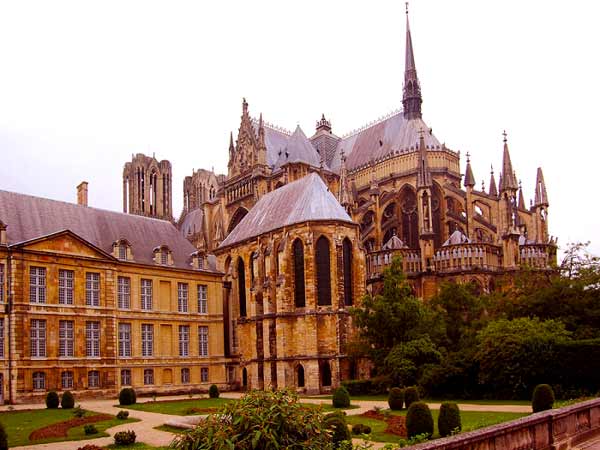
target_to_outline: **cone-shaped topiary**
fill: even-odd
[[[134,389],[132,388],[124,388],[120,391],[119,396],[119,404],[122,405],[128,405],[135,404],[136,402],[136,394]]]
[[[75,401],[73,394],[69,391],[65,391],[62,395],[61,400],[61,407],[64,409],[71,409],[74,407]]]
[[[324,420],[324,424],[325,428],[332,431],[332,440],[336,448],[340,442],[345,441],[350,441],[352,437],[347,424],[345,417],[345,413],[341,412],[334,412],[325,416]]]
[[[209,397],[212,398],[219,398],[220,394],[218,387],[214,384],[212,384],[209,388]]]
[[[0,450],[7,450],[8,448],[8,438],[5,430],[3,425],[0,422]]]
[[[409,387],[404,390],[404,400],[405,406],[408,410],[412,403],[420,401],[420,396],[418,391],[416,387],[412,386],[413,387]]]
[[[450,436],[453,432],[462,430],[462,427],[460,413],[457,403],[445,402],[441,404],[438,419],[438,431],[442,437]]]
[[[413,437],[420,434],[426,434],[430,436],[433,434],[434,426],[433,418],[430,410],[427,404],[423,402],[414,402],[409,407],[406,418],[406,424],[407,434],[409,438]]]
[[[59,407],[60,402],[58,394],[54,391],[51,391],[47,393],[46,400],[46,405],[48,409],[55,409]]]
[[[555,398],[553,390],[550,385],[546,384],[540,384],[535,387],[533,394],[532,401],[532,408],[534,413],[546,410],[552,409]]]
[[[341,386],[334,391],[332,401],[332,405],[336,408],[345,408],[350,406],[350,397],[348,392],[345,387]]]
[[[390,389],[388,397],[388,405],[391,410],[402,410],[404,402],[404,390],[395,386],[394,388]]]

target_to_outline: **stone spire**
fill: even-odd
[[[534,206],[547,206],[549,205],[547,193],[544,180],[543,173],[540,166],[537,170],[537,175],[535,191],[535,195]]]
[[[519,182],[519,190],[518,205],[518,209],[520,209],[525,210],[526,208],[522,186],[522,184],[520,180]]]
[[[515,191],[518,189],[518,185],[514,171],[512,165],[509,151],[507,141],[507,134],[504,130],[503,137],[504,145],[503,154],[502,179],[502,185],[500,190],[502,191],[506,190]]]
[[[345,153],[342,148],[340,154],[341,158],[340,179],[340,187],[339,192],[338,199],[341,205],[347,210],[348,210],[351,204],[351,195],[348,182],[348,178]]]
[[[471,166],[470,161],[470,156],[468,152],[467,154],[467,163],[465,176],[464,183],[465,187],[474,187],[476,183],[475,180]]]
[[[262,111],[259,116],[258,135],[258,163],[262,165],[266,165],[267,161],[267,155],[265,139],[265,132],[262,115]]]
[[[419,132],[420,136],[419,141],[419,167],[417,175],[417,188],[431,186],[432,182],[427,160],[427,153],[424,138],[424,131],[422,128]]]
[[[406,3],[406,36],[405,59],[404,88],[403,86],[403,111],[405,119],[414,119],[422,117],[421,108],[422,101],[420,84],[418,78],[416,68],[408,15],[408,3]]]
[[[233,134],[234,133],[230,132],[230,136],[229,151],[230,157],[233,157],[235,150],[233,139]]]
[[[494,174],[493,166],[491,166],[491,172],[489,190],[489,195],[492,196],[496,197],[498,196],[498,192],[495,179]]]

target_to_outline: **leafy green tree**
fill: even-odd
[[[398,344],[390,351],[384,361],[385,372],[391,377],[394,384],[400,386],[409,386],[417,384],[422,375],[425,365],[439,363],[441,359],[441,354],[436,348],[428,335],[421,338]]]

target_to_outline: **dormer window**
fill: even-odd
[[[172,251],[165,245],[160,246],[154,249],[154,260],[156,264],[167,266],[173,265]]]
[[[160,261],[161,265],[167,265],[168,263],[168,250],[166,249],[161,249],[160,254]]]
[[[1,220],[0,223],[0,245],[7,245],[7,233],[6,231],[7,227]]]
[[[191,254],[193,268],[199,270],[203,270],[208,269],[208,263],[206,255],[203,251],[197,251]]]
[[[120,260],[125,261],[133,260],[131,245],[126,239],[119,239],[113,243],[113,256]]]

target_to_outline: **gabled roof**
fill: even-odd
[[[279,157],[279,151],[285,148],[290,137],[290,134],[282,129],[276,129],[264,122],[263,126],[265,133],[265,143],[267,150],[267,163],[271,168],[275,165]],[[252,119],[252,124],[256,133],[258,133],[258,119]]]
[[[227,237],[221,244],[219,248],[223,248],[283,227],[298,223],[314,221],[332,220],[353,223],[347,213],[317,174],[313,173],[277,189],[263,196]]]
[[[320,157],[316,150],[298,124],[296,129],[287,142],[286,147],[279,152],[277,161],[274,167],[276,169],[288,163],[304,163],[314,167],[320,167]]]
[[[383,246],[382,249],[385,250],[408,248],[408,247],[398,236],[394,234]]]
[[[460,244],[467,243],[471,243],[471,240],[464,234],[459,230],[455,230],[450,236],[442,245],[443,246],[455,245]]]
[[[131,244],[135,262],[154,265],[153,250],[156,246],[166,245],[171,250],[175,267],[190,269],[189,256],[196,250],[170,222],[162,220],[104,210],[58,201],[0,190],[0,220],[7,225],[7,244],[12,245],[51,235],[64,230],[68,230],[105,252],[111,255],[113,243],[120,239],[125,239]]]

